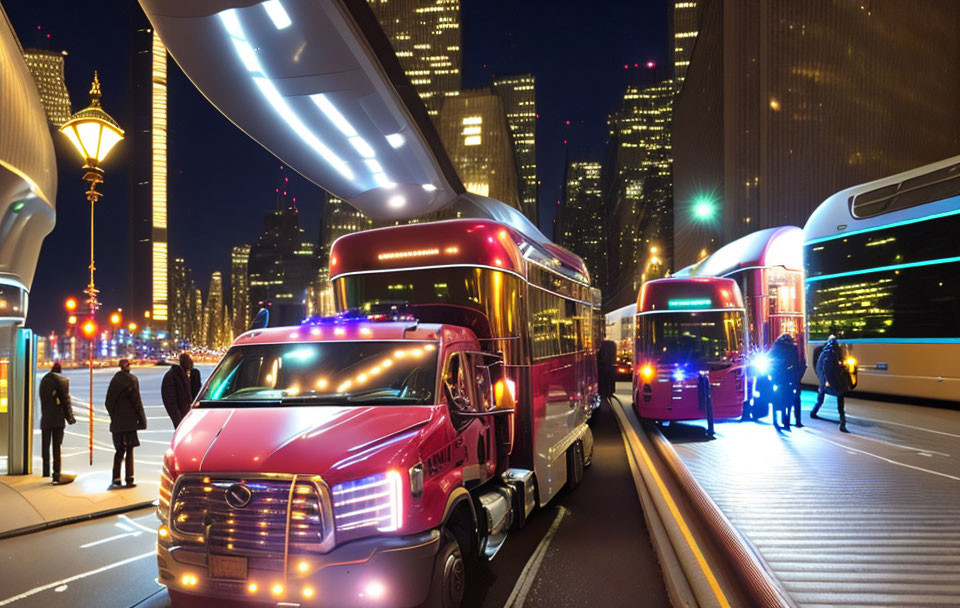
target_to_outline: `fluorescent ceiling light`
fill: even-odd
[[[255,82],[264,96],[278,114],[285,120],[292,130],[342,175],[348,180],[352,180],[354,176],[348,165],[321,142],[296,115],[269,79],[262,77],[254,77]]]
[[[375,159],[365,159],[365,163],[372,173],[383,173],[383,169],[379,162]]]
[[[348,138],[350,142],[361,155],[367,158],[371,158],[375,156],[375,151],[365,140],[358,136]]]
[[[436,185],[430,184],[423,184],[422,187],[425,191],[430,192],[436,191],[437,189]]]
[[[389,144],[394,148],[398,148],[405,144],[405,140],[404,136],[399,133],[393,133],[385,136]]]
[[[222,23],[230,36],[243,40],[244,38],[243,32],[235,9],[229,9],[218,14]]]
[[[262,73],[262,69],[255,53],[251,46],[244,40],[232,36],[233,43],[237,52],[248,71],[256,73]]]
[[[327,117],[342,133],[348,137],[355,137],[359,134],[346,119],[329,100],[325,94],[315,94],[309,96]]]
[[[268,15],[271,19],[278,30],[284,29],[290,26],[292,22],[279,0],[267,0],[263,5]]]
[[[374,173],[373,177],[376,182],[380,187],[387,188],[391,188],[395,186],[395,183],[391,182],[387,177],[386,174],[381,172],[382,173]]]
[[[406,202],[405,197],[398,195],[391,197],[388,201],[388,205],[393,208],[399,208],[404,206]]]

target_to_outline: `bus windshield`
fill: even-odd
[[[731,362],[741,354],[743,335],[743,313],[730,311],[710,311],[704,312],[687,311],[641,315],[637,317],[638,352],[661,363],[679,363],[696,366],[711,363]]]
[[[332,341],[328,342],[267,344],[232,347],[213,373],[200,398],[199,407],[231,407],[281,405],[427,405],[433,403],[437,374],[437,346],[431,342]]]

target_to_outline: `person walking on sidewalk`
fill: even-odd
[[[62,375],[61,362],[55,362],[50,371],[40,380],[39,393],[41,405],[42,469],[43,477],[51,476],[50,452],[52,448],[52,482],[56,485],[71,483],[75,479],[75,475],[61,472],[61,448],[66,424],[75,425],[76,420],[73,414],[69,389],[69,379]]]
[[[173,364],[163,377],[161,385],[161,396],[163,404],[172,422],[175,429],[179,426],[180,422],[188,412],[194,396],[191,386],[192,364],[192,359],[185,353],[180,355],[179,364]]]
[[[133,449],[140,445],[137,431],[146,429],[146,418],[139,388],[139,381],[130,371],[130,362],[126,359],[120,359],[120,370],[113,377],[108,387],[105,406],[111,418],[110,429],[115,449],[112,480],[114,486],[121,486],[121,463],[126,462],[126,488],[135,487],[134,478],[134,462]]]
[[[841,346],[836,337],[831,334],[816,360],[815,370],[819,380],[819,386],[817,400],[810,415],[811,419],[819,419],[818,413],[823,404],[826,393],[836,396],[840,424],[839,431],[847,433],[844,399],[844,395],[855,387],[851,372],[845,364]]]

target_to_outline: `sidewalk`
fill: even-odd
[[[150,505],[156,498],[158,486],[154,483],[140,483],[134,488],[109,489],[111,481],[111,471],[102,468],[79,473],[74,483],[52,486],[50,478],[42,478],[37,475],[14,476],[0,475],[0,538],[86,518],[94,517]]]

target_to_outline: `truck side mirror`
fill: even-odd
[[[495,383],[494,392],[495,408],[498,410],[511,410],[515,409],[515,383],[510,379],[502,378]]]

